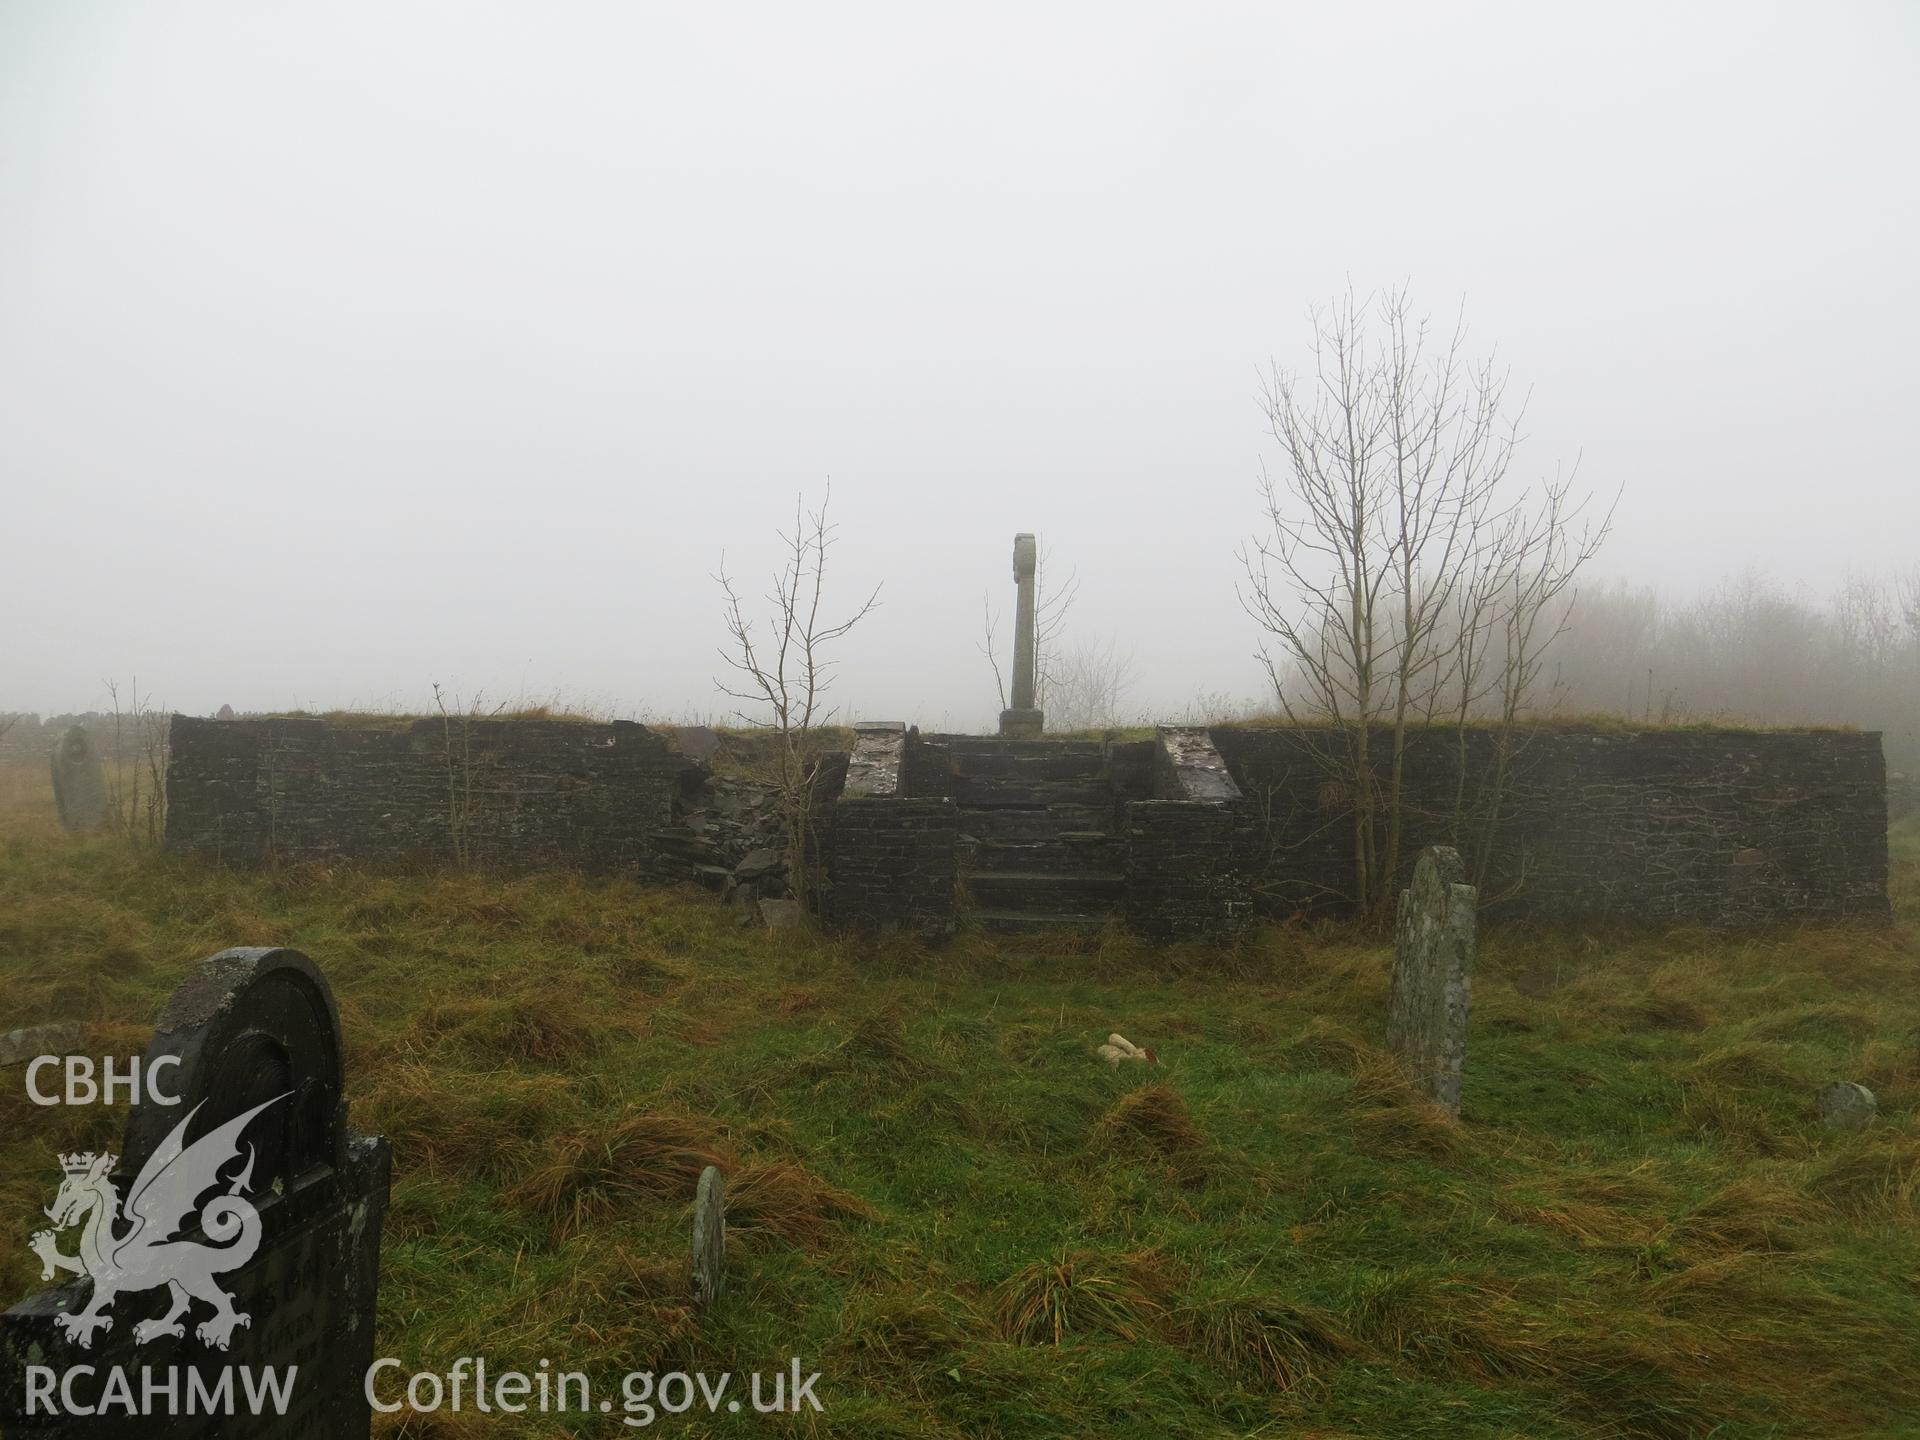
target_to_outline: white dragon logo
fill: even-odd
[[[55,1229],[36,1232],[28,1243],[42,1261],[44,1281],[63,1270],[92,1277],[92,1298],[84,1311],[56,1316],[56,1323],[82,1348],[91,1348],[95,1330],[111,1330],[110,1308],[117,1294],[168,1286],[171,1306],[163,1317],[140,1321],[134,1331],[136,1342],[186,1334],[181,1319],[195,1298],[214,1306],[214,1315],[194,1328],[199,1341],[226,1351],[235,1327],[250,1325],[250,1315],[234,1310],[233,1296],[219,1287],[214,1277],[244,1266],[257,1252],[261,1234],[260,1213],[241,1193],[250,1185],[255,1156],[251,1146],[244,1170],[198,1211],[199,1226],[215,1246],[175,1238],[201,1195],[220,1183],[219,1170],[238,1156],[240,1132],[262,1111],[288,1096],[284,1094],[251,1109],[187,1146],[184,1134],[201,1107],[197,1104],[145,1163],[131,1185],[124,1214],[111,1175],[117,1156],[87,1153],[59,1156],[65,1177],[54,1202],[45,1212]],[[76,1256],[63,1255],[56,1247],[55,1232],[84,1221]],[[114,1225],[122,1219],[130,1227],[117,1236]]]

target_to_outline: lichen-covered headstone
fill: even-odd
[[[1817,1100],[1818,1113],[1824,1125],[1836,1129],[1854,1129],[1866,1125],[1877,1114],[1877,1101],[1871,1089],[1857,1083],[1843,1081],[1830,1083],[1820,1091]]]
[[[1477,889],[1465,883],[1463,863],[1453,847],[1433,846],[1421,852],[1410,887],[1400,895],[1390,996],[1388,1043],[1424,1095],[1458,1114],[1467,1038],[1471,975],[1476,939]]]
[[[59,817],[64,828],[70,831],[92,830],[103,824],[107,816],[108,798],[103,765],[84,728],[77,725],[69,728],[55,746],[51,756],[52,780]]]
[[[692,1280],[696,1307],[704,1311],[724,1292],[726,1247],[724,1181],[717,1167],[709,1166],[703,1170],[698,1182],[695,1202],[692,1247]]]
[[[213,1440],[217,1437],[272,1436],[276,1440],[367,1440],[372,1418],[364,1380],[373,1355],[380,1240],[392,1162],[387,1141],[349,1131],[338,1014],[325,979],[306,957],[287,949],[231,949],[213,956],[176,989],[156,1025],[139,1072],[164,1075],[162,1103],[148,1090],[130,1108],[118,1154],[46,1154],[50,1186],[66,1176],[46,1227],[29,1244],[49,1272],[79,1269],[83,1277],[42,1291],[0,1314],[0,1431],[10,1440],[43,1436],[74,1440]],[[279,1377],[272,1410],[249,1411],[238,1375]],[[59,1385],[53,1414],[36,1371],[72,1378],[71,1399]],[[114,1402],[114,1374],[132,1378],[133,1406]],[[172,1391],[144,1392],[142,1373],[173,1376]],[[231,1414],[194,1398],[233,1393]]]

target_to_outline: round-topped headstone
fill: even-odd
[[[77,725],[69,728],[53,748],[51,756],[51,775],[58,814],[63,827],[70,831],[90,830],[103,825],[108,818],[109,800],[102,760],[83,727]]]
[[[1867,1087],[1853,1082],[1836,1081],[1824,1087],[1816,1098],[1819,1117],[1830,1129],[1853,1129],[1863,1126],[1873,1119],[1877,1111],[1876,1097]]]

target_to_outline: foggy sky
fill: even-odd
[[[432,681],[495,699],[559,697],[667,718],[719,716],[717,563],[758,582],[796,493],[833,485],[840,599],[884,581],[883,607],[848,640],[837,698],[850,714],[983,727],[999,705],[978,646],[983,593],[1009,613],[1011,534],[1034,529],[1083,582],[1072,629],[1134,653],[1129,712],[1176,715],[1197,692],[1257,693],[1256,632],[1235,603],[1233,549],[1257,524],[1258,371],[1303,360],[1310,303],[1403,281],[1441,316],[1458,306],[1533,395],[1521,473],[1580,457],[1586,484],[1626,493],[1600,570],[1686,593],[1750,563],[1821,595],[1844,574],[1920,562],[1920,478],[1911,447],[1920,321],[1920,10],[1909,4],[1058,6],[130,3],[0,0],[0,709],[85,709],[115,676],[180,709],[426,705]]]

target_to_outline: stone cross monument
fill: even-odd
[[[1037,738],[1043,730],[1043,714],[1035,705],[1037,547],[1034,535],[1022,532],[1015,536],[1013,561],[1017,592],[1016,628],[1014,642],[1011,707],[1003,711],[1000,718],[1000,735],[1012,738]]]

